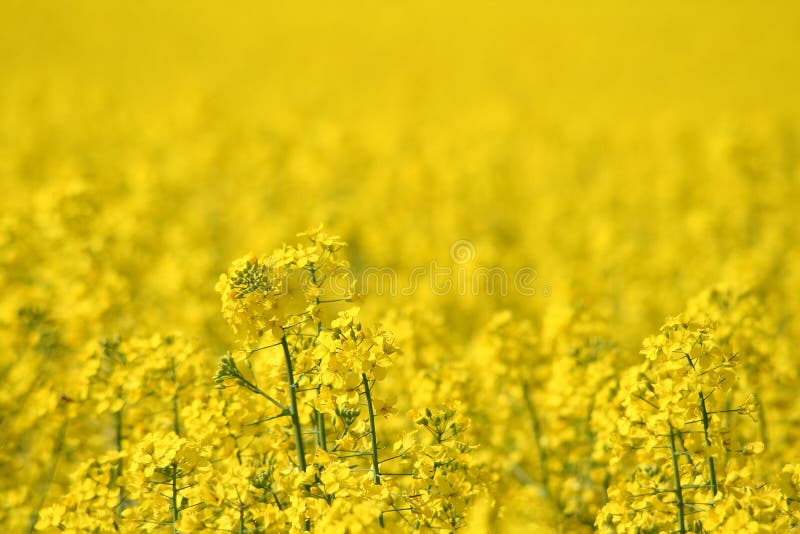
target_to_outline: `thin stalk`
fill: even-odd
[[[293,368],[291,356],[285,334],[281,338],[281,343],[284,354],[289,390],[290,404],[290,414],[293,428],[298,460],[298,468],[302,471],[306,471],[306,464],[303,440],[303,433],[301,428],[297,406],[296,389],[296,385],[294,382]]]
[[[699,399],[703,426],[706,445],[710,447],[711,445],[711,441],[709,437],[709,432],[710,422],[708,413],[706,407],[705,398],[701,389],[699,392]],[[709,470],[709,472],[712,494],[716,496],[718,488],[714,458],[709,454],[706,458]]]
[[[275,343],[256,348],[249,351],[251,355],[255,353],[256,352],[270,348],[280,345],[280,342],[276,342],[278,343]]]
[[[121,457],[117,459],[113,475],[113,484],[119,491],[118,502],[116,512],[118,516],[122,513],[125,502],[125,487],[119,484],[120,477],[122,478],[124,470],[124,459]],[[114,415],[115,448],[118,452],[122,452],[123,448],[124,432],[124,405]],[[127,360],[124,352],[119,352],[119,363],[111,357],[115,365],[127,366]],[[121,388],[117,388],[116,393],[118,397],[122,398],[122,393]],[[116,521],[116,517],[114,521],[115,530],[119,530]]]
[[[317,429],[316,433],[318,446],[327,452],[327,441],[325,423],[325,414],[316,410],[314,410]]]
[[[121,513],[125,497],[125,488],[119,484],[119,481],[122,476],[124,468],[123,459],[120,457],[116,462],[115,468],[113,474],[113,483],[119,490],[119,494],[117,512]],[[123,448],[123,410],[121,409],[114,414],[115,430],[115,444],[117,452],[121,452]]]
[[[371,444],[371,453],[373,477],[374,482],[377,486],[381,484],[380,472],[379,467],[378,451],[374,412],[370,388],[368,379],[365,373],[362,373],[362,382],[364,387],[368,410],[370,428]]]
[[[371,458],[372,464],[373,480],[376,485],[381,485],[380,463],[378,456],[377,434],[376,432],[375,419],[370,387],[368,379],[365,373],[362,373],[362,381],[364,388],[367,404],[370,428],[371,444]],[[380,513],[377,519],[380,527],[385,527],[383,513]]]
[[[762,444],[763,442],[765,446],[765,449],[768,445],[767,428],[767,424],[764,407],[757,395],[754,395],[757,407],[757,412],[759,424],[759,430]]]
[[[179,532],[177,526],[179,519],[178,499],[177,476],[177,466],[173,464],[171,471],[171,493],[172,493],[170,506],[172,515],[172,530],[173,534],[178,534]]]
[[[175,365],[175,359],[173,355],[171,358],[171,377],[175,387],[172,398],[172,405],[173,425],[175,434],[179,436],[181,435],[180,430],[180,425],[178,403],[178,392],[179,386],[177,382],[177,377]]]
[[[178,496],[179,490],[177,486],[177,465],[173,464],[171,475],[172,500],[171,504],[172,520],[172,530],[173,534],[178,534],[179,532],[177,525],[179,520]],[[178,387],[175,369],[175,361],[173,355],[171,368],[172,372],[172,378],[175,388],[172,399],[173,425],[175,434],[180,436],[180,425],[178,405]]]
[[[678,463],[678,456],[676,452],[675,441],[675,435],[674,430],[670,424],[669,443],[670,441],[671,459],[675,488],[677,512],[677,517],[680,534],[686,534],[684,505],[682,488],[680,479],[680,475]]]
[[[315,418],[315,422],[317,429],[317,443],[323,450],[327,451],[327,443],[325,423],[325,418],[323,413],[319,412],[315,408],[314,412]],[[321,287],[317,279],[315,266],[312,264],[310,269],[312,282],[316,288]],[[316,337],[318,338],[322,330],[322,323],[318,320],[316,323]],[[316,307],[319,307],[321,301],[318,295],[314,297]],[[319,395],[319,388],[317,388],[317,392]]]
[[[271,396],[262,390],[257,386],[240,375],[238,379],[243,386],[247,389],[256,394],[261,396],[277,407],[281,410],[281,414],[279,416],[283,414],[284,412],[289,413],[289,409],[282,404]]]
[[[549,493],[549,474],[547,466],[547,454],[542,444],[541,435],[541,426],[535,406],[530,398],[528,382],[523,382],[522,387],[523,395],[527,410],[531,419],[532,429],[537,448],[539,462],[542,481],[545,493]]]

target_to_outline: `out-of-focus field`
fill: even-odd
[[[403,2],[382,3],[30,2],[3,0],[0,11],[0,530],[139,531],[302,531],[415,530],[529,531],[534,520],[540,531],[731,531],[761,523],[763,531],[797,528],[798,430],[800,248],[800,11],[794,2],[547,3]],[[340,497],[353,505],[310,512],[289,498],[303,484],[275,491],[277,505],[234,495],[226,483],[249,495],[268,449],[280,466],[293,447],[265,445],[257,462],[214,433],[190,435],[186,428],[225,428],[226,410],[197,408],[221,401],[213,380],[222,353],[243,347],[224,320],[215,283],[232,261],[250,251],[266,254],[318,223],[346,241],[352,272],[381,272],[396,282],[363,277],[361,316],[394,331],[399,352],[375,392],[396,402],[379,444],[383,459],[414,423],[405,413],[460,400],[459,414],[471,420],[458,491],[424,489],[432,500],[420,505],[401,483],[389,490],[403,496]],[[154,431],[195,439],[217,474],[198,476],[184,498],[144,507],[152,480],[129,474]],[[146,353],[137,340],[177,333],[192,346],[190,382],[170,388],[152,378],[123,387],[136,370],[113,372],[97,361],[97,341],[122,339],[120,353]],[[661,365],[671,351],[639,354],[643,340],[686,309],[689,335],[712,339],[710,374],[728,366],[736,370],[713,384]],[[672,446],[688,497],[679,504],[663,450],[667,434],[690,438],[699,407],[682,406],[700,387],[716,406],[703,443]],[[395,509],[380,526],[360,504],[394,498]],[[639,419],[629,406],[648,391],[666,403]],[[90,492],[86,461],[113,466]],[[506,292],[474,274],[488,268],[509,282]],[[445,291],[433,281],[433,268],[449,269]],[[720,487],[711,485],[708,458],[715,458]],[[522,269],[531,274],[523,292],[513,278]],[[162,419],[174,402],[186,408],[179,417]],[[627,429],[646,426],[654,442]],[[287,432],[283,422],[258,437]],[[667,430],[649,423],[661,413]]]

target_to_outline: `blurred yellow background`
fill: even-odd
[[[83,90],[110,83],[127,99],[143,93],[168,101],[175,91],[200,89],[233,98],[242,105],[262,98],[283,97],[286,105],[311,105],[323,98],[326,112],[352,112],[354,108],[376,111],[413,102],[431,105],[434,109],[485,105],[489,101],[551,117],[597,115],[611,120],[641,115],[676,113],[694,117],[746,111],[760,113],[796,113],[800,19],[795,2],[716,1],[653,3],[614,0],[606,2],[504,2],[496,4],[473,2],[229,2],[29,2],[6,0],[0,8],[0,52],[6,86],[32,80],[54,83],[66,81]]]

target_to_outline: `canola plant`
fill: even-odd
[[[792,2],[604,3],[302,3],[26,2],[7,0],[0,7],[0,474],[0,529],[4,532],[298,532],[565,532],[643,533],[790,532],[800,529],[800,355],[800,220],[799,11]]]

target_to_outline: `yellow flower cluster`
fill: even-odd
[[[746,415],[756,422],[757,407],[751,396],[741,397],[739,360],[747,357],[733,350],[734,344],[755,345],[760,341],[752,337],[758,330],[739,328],[733,336],[730,329],[731,322],[760,320],[758,316],[743,317],[740,313],[747,308],[748,293],[717,289],[696,299],[690,307],[693,311],[668,319],[658,334],[645,339],[641,353],[645,361],[626,372],[620,381],[618,400],[620,412],[615,428],[606,436],[611,450],[611,472],[615,473],[608,487],[608,501],[596,518],[598,529],[610,532],[636,532],[646,528],[671,528],[680,532],[710,531],[731,532],[766,523],[776,530],[789,530],[795,523],[788,511],[788,497],[759,477],[754,457],[765,451],[764,441],[747,441],[752,434],[736,419]],[[720,312],[719,299],[722,294],[731,305]],[[704,313],[702,304],[712,304],[710,313],[716,320]]]
[[[393,400],[376,396],[376,388],[383,382],[399,351],[393,335],[381,326],[367,327],[361,323],[359,307],[339,309],[326,325],[325,318],[333,308],[355,297],[351,292],[340,298],[325,298],[336,270],[348,265],[341,252],[344,243],[318,229],[298,235],[311,243],[287,246],[260,260],[237,260],[217,287],[222,292],[223,312],[237,332],[243,348],[220,359],[215,381],[224,389],[234,388],[232,395],[257,395],[274,414],[252,424],[264,426],[253,439],[273,451],[270,473],[294,473],[294,483],[278,492],[271,481],[258,482],[271,490],[274,501],[266,500],[267,507],[276,506],[271,515],[285,517],[292,532],[318,528],[324,532],[345,532],[409,526],[456,529],[464,524],[469,504],[483,483],[470,454],[472,449],[461,438],[469,426],[457,403],[419,415],[412,411],[410,418],[431,433],[431,439],[420,442],[408,431],[389,453],[390,439],[381,436],[377,422],[386,420],[394,413]],[[285,292],[274,292],[275,280],[283,276],[290,284]],[[312,288],[296,291],[296,284],[310,283]],[[282,307],[283,313],[262,319]],[[303,293],[305,301],[294,300],[297,293]],[[270,272],[258,266],[279,266]],[[246,324],[257,325],[253,328],[240,328]]]

